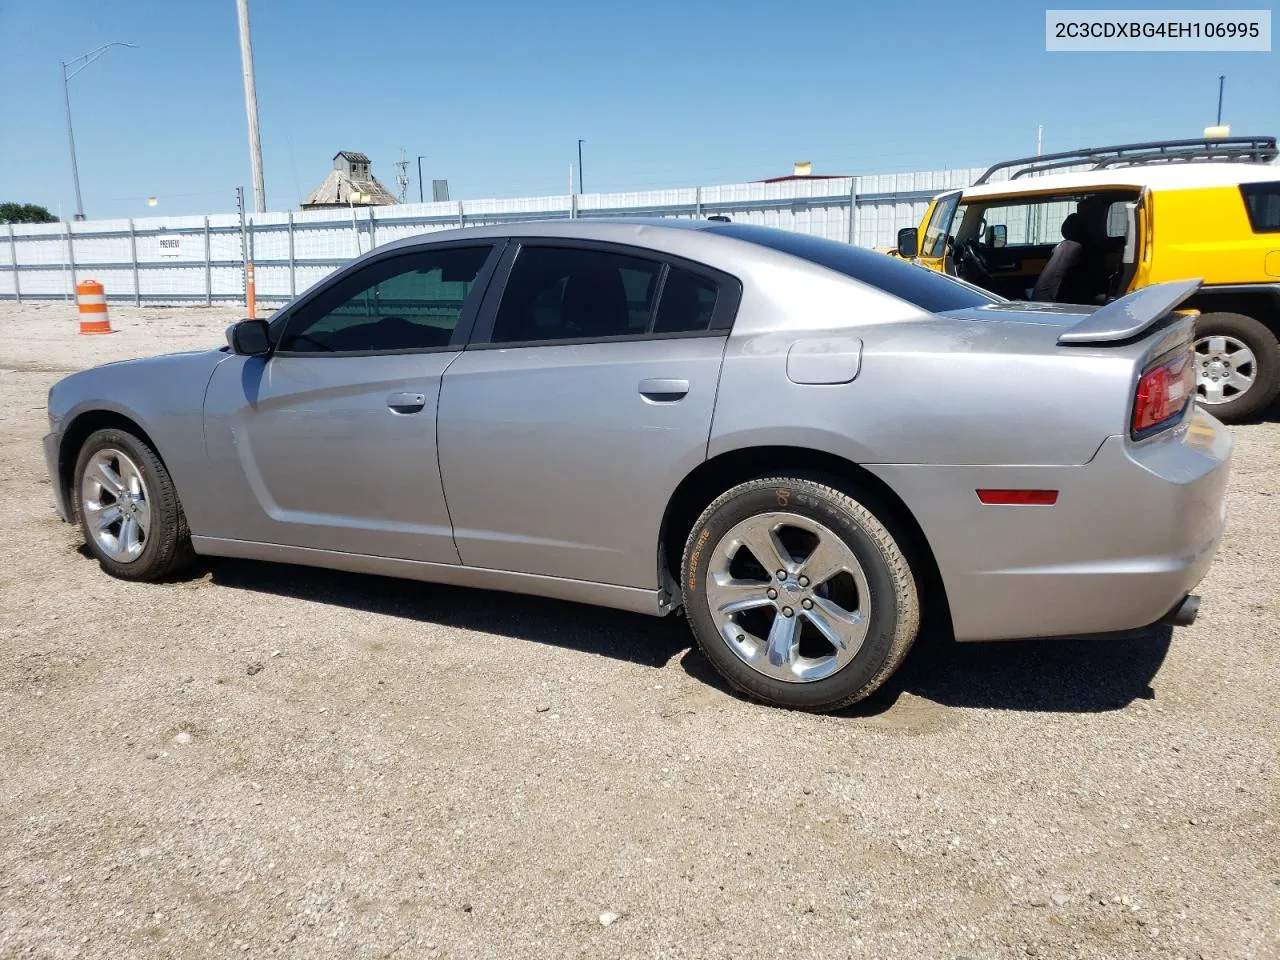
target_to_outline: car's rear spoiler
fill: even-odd
[[[1057,342],[1062,345],[1086,345],[1128,340],[1136,337],[1165,317],[1176,307],[1197,291],[1202,283],[1202,279],[1190,279],[1156,284],[1143,288],[1105,305],[1060,335]]]

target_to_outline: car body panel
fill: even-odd
[[[1089,464],[1074,466],[867,465],[903,500],[924,530],[944,580],[956,639],[963,641],[1097,633],[1139,628],[1155,622],[1198,583],[1208,569],[1225,524],[1224,494],[1232,444],[1229,430],[1206,413],[1196,410],[1181,426],[1138,445],[1121,436],[1108,437]],[[985,505],[975,495],[978,488],[1057,490],[1057,503],[1050,507]]]
[[[224,349],[164,355],[114,363],[74,373],[57,382],[49,393],[50,433],[58,437],[58,461],[64,469],[73,464],[77,452],[61,449],[61,438],[80,415],[91,412],[110,412],[137,423],[155,445],[181,494],[184,510],[193,532],[213,521],[210,510],[215,501],[216,483],[208,472],[203,429],[203,406],[205,389],[216,367],[230,357]]]
[[[654,586],[656,537],[671,489],[705,458],[725,339],[724,335],[660,340],[467,350],[444,376],[440,414],[440,458],[446,495],[462,562],[471,565],[638,587]],[[643,380],[671,379],[687,383],[687,393],[670,400],[653,400],[640,392]]]
[[[460,350],[369,356],[280,355],[269,358],[234,356],[218,368],[209,384],[204,423],[210,472],[215,476],[218,493],[216,515],[195,531],[221,537],[434,562],[459,563],[440,481],[436,445],[436,415],[442,374]],[[404,414],[390,409],[391,398],[400,393],[422,398],[422,406]]]

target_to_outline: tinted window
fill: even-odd
[[[520,342],[646,335],[649,330],[653,304],[661,264],[629,255],[586,249],[532,246],[522,248],[515,261],[499,308],[492,337],[493,342]]]
[[[279,349],[294,352],[394,351],[448,346],[468,295],[491,249],[487,247],[449,248],[399,256],[377,262],[340,281],[301,308],[289,322]]]
[[[1253,231],[1257,233],[1272,232],[1280,232],[1280,183],[1242,184],[1241,189]]]
[[[654,333],[675,333],[709,330],[716,303],[718,287],[714,282],[677,267],[671,267],[664,282],[654,328]]]
[[[930,312],[939,312],[999,302],[1000,298],[940,273],[899,259],[842,243],[802,234],[744,224],[723,224],[703,229],[750,242],[801,258],[868,284]]]

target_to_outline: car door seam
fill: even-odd
[[[459,564],[463,563],[459,546],[456,539],[456,531],[448,501],[448,492],[446,488],[440,446],[440,414],[445,378],[454,363],[463,355],[465,346],[463,345],[442,371],[438,379],[433,425],[434,436],[433,445],[435,449],[437,464],[437,469],[447,520],[449,525],[451,542],[453,543]]]

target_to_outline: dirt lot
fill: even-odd
[[[0,957],[804,957],[1280,957],[1280,839],[1277,828],[1280,632],[1276,631],[1280,424],[1239,427],[1229,530],[1194,627],[1135,640],[956,646],[926,637],[888,690],[846,716],[812,717],[755,706],[727,693],[690,646],[684,624],[528,598],[237,561],[208,562],[183,582],[147,586],[112,581],[79,552],[77,532],[55,519],[40,450],[46,389],[64,372],[112,359],[217,343],[234,310],[113,309],[114,336],[77,337],[71,307],[0,304],[0,886]]]

